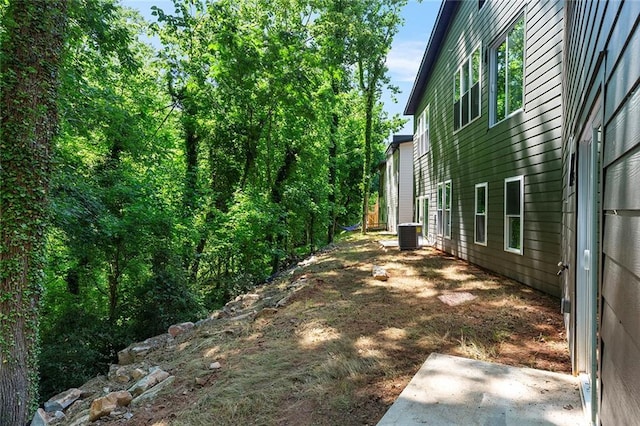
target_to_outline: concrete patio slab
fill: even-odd
[[[399,243],[397,238],[393,238],[395,239],[382,239],[378,240],[378,242],[382,247],[386,249],[387,248],[398,247]],[[418,236],[418,245],[421,247],[427,246],[429,245],[423,236]]]
[[[486,426],[515,425],[519,426],[538,425],[581,425],[585,423],[579,391],[578,379],[570,375],[526,368],[521,368],[432,353],[395,402],[379,422],[377,426],[444,425],[479,425]]]

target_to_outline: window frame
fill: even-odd
[[[504,180],[504,251],[520,255],[523,255],[524,251],[524,200],[525,196],[524,189],[524,175],[518,175],[520,176],[509,177]],[[508,214],[508,192],[507,188],[508,184],[514,182],[519,182],[519,214],[516,215],[512,214]],[[519,217],[519,248],[513,247],[510,246],[510,240],[509,236],[511,236],[510,219],[514,217]]]
[[[436,200],[437,200],[436,204],[437,218],[436,231],[437,235],[442,236],[444,232],[444,228],[443,224],[444,214],[443,206],[444,196],[444,183],[440,181],[437,185]]]
[[[527,51],[526,40],[526,25],[527,23],[525,11],[521,11],[517,16],[510,24],[507,29],[490,47],[490,83],[489,104],[490,128],[502,122],[519,113],[525,109],[526,65]],[[509,36],[521,19],[523,22],[522,74],[522,97],[520,107],[512,111],[507,110],[509,102],[508,90],[509,84],[505,82],[505,114],[503,118],[498,119],[497,114],[497,80],[498,68],[497,53],[498,49],[503,43],[507,43],[506,52],[508,58],[508,44]],[[505,67],[506,71],[505,80],[508,81],[508,67]]]
[[[443,223],[444,237],[447,239],[451,239],[452,218],[451,215],[452,205],[451,201],[452,197],[452,183],[451,179],[444,181],[443,198],[444,211],[443,212]],[[449,193],[447,197],[447,184],[449,189]]]
[[[414,137],[417,147],[417,156],[418,158],[426,154],[430,151],[430,105],[428,104],[426,106],[418,117],[416,128],[416,133]]]
[[[428,236],[428,229],[430,225],[429,220],[429,196],[415,196],[414,215],[414,223],[420,223],[422,226],[422,236]],[[422,211],[422,220],[420,220],[420,211]]]
[[[454,119],[453,127],[454,133],[458,132],[482,116],[482,45],[480,42],[463,60],[454,72],[453,81],[453,121]],[[473,62],[476,58],[478,63],[477,80],[474,80]],[[477,111],[472,111],[474,104],[473,92],[477,90]],[[467,121],[464,120],[464,101],[466,95],[467,97]],[[462,79],[467,76],[466,89]],[[473,116],[471,112],[476,112],[478,115]],[[477,89],[473,89],[477,86]]]
[[[487,212],[488,208],[488,183],[484,182],[475,185],[475,197],[474,220],[474,243],[483,246],[487,246],[488,214]],[[477,237],[478,237],[477,220],[478,216],[484,216],[484,241],[479,241]],[[484,188],[484,212],[480,213],[478,211],[478,188]]]

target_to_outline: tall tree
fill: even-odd
[[[67,4],[66,0],[11,0],[2,17],[3,32],[0,50],[0,75],[2,88],[0,98],[0,170],[2,177],[0,184],[0,425],[24,425],[36,400],[38,328],[38,309],[44,261],[44,245],[47,217],[51,143],[58,124],[57,107],[58,66],[63,46]]]
[[[375,107],[380,98],[383,85],[390,83],[386,73],[387,69],[385,63],[387,54],[390,50],[393,39],[403,21],[400,15],[401,10],[406,4],[408,0],[364,0],[353,4],[353,30],[350,49],[355,57],[357,83],[364,102],[365,123],[364,138],[364,157],[362,187],[362,233],[366,233],[366,224],[369,205],[369,199],[372,170],[372,145]]]
[[[327,229],[327,243],[332,243],[334,239],[338,209],[336,204],[339,189],[338,180],[338,158],[340,121],[341,115],[339,98],[341,94],[349,90],[348,80],[346,43],[349,26],[349,20],[346,11],[348,2],[344,0],[318,0],[316,6],[319,12],[319,17],[315,21],[316,40],[320,48],[321,53],[326,63],[325,77],[328,81],[329,90],[328,95],[331,114],[330,118],[328,148],[328,182],[329,186],[328,199],[329,217]]]

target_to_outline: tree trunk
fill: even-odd
[[[193,101],[189,99],[182,101],[185,105],[182,118],[182,125],[184,133],[185,153],[185,174],[183,200],[183,216],[186,218],[192,218],[196,209],[198,190],[198,151],[199,139],[197,129],[196,120],[197,108],[193,105]]]
[[[13,0],[8,3],[1,25],[5,31],[0,49],[0,70],[2,86],[0,98],[0,166],[2,177],[0,183],[0,425],[25,425],[37,401],[37,352],[38,308],[44,261],[44,249],[50,169],[50,151],[58,120],[56,106],[58,71],[66,17],[66,0],[35,1]]]
[[[334,105],[334,110],[332,114],[332,118],[330,130],[329,143],[329,148],[328,152],[329,156],[328,160],[329,164],[329,191],[328,195],[329,215],[329,222],[327,232],[327,243],[329,244],[333,243],[335,233],[336,219],[336,209],[335,209],[337,185],[337,143],[339,124],[339,118]],[[334,97],[334,103],[339,93],[339,87],[335,77],[332,78],[332,90]]]
[[[365,93],[366,98],[365,115],[366,119],[365,124],[365,141],[364,152],[365,156],[363,170],[363,194],[362,217],[362,223],[361,230],[362,234],[366,234],[369,198],[371,179],[371,173],[372,141],[371,143],[372,133],[373,117],[374,99],[375,95],[374,90],[375,84],[370,84],[368,89]]]
[[[275,182],[271,189],[271,199],[274,204],[279,205],[282,201],[285,181],[289,175],[295,164],[297,154],[295,150],[287,147],[283,164],[279,170]],[[274,233],[267,238],[272,243],[275,248],[284,248],[285,237],[281,234]],[[278,271],[281,260],[277,250],[274,250],[274,253],[272,257],[271,273],[274,274]],[[286,215],[284,214],[278,218],[286,227]]]

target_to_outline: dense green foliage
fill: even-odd
[[[59,106],[61,125],[54,149],[55,167],[52,182],[52,228],[48,235],[42,319],[41,394],[43,398],[87,379],[113,362],[117,351],[131,342],[161,333],[173,322],[195,320],[299,258],[332,240],[336,224],[351,224],[361,221],[363,193],[367,195],[374,167],[381,158],[386,137],[400,122],[386,117],[378,100],[385,81],[384,59],[398,25],[400,1],[345,2],[338,0],[175,0],[172,10],[155,9],[156,22],[149,24],[111,0],[72,1],[62,69]],[[146,32],[157,41],[158,49],[142,41]],[[375,25],[379,31],[364,31]]]

